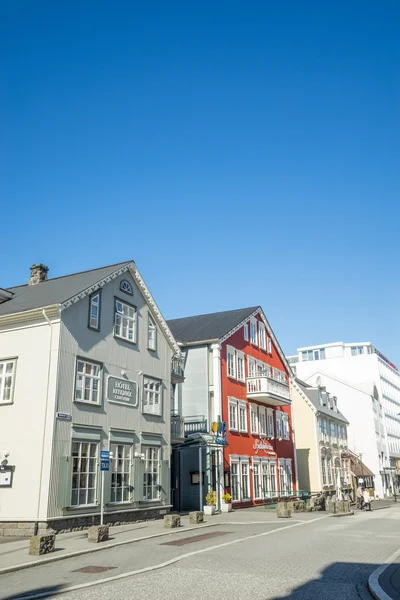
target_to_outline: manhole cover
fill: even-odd
[[[194,543],[209,539],[226,535],[233,532],[210,532],[210,533],[194,536],[178,540],[176,540],[160,544],[161,545],[178,546],[182,546],[188,544]]]
[[[94,574],[96,573],[100,573],[117,568],[118,567],[106,566],[88,566],[72,571],[75,572],[90,573]]]

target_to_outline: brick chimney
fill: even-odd
[[[49,268],[41,263],[37,263],[30,267],[31,273],[28,284],[31,285],[35,285],[39,283],[43,282],[47,280],[47,275]]]

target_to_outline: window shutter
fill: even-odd
[[[165,504],[169,504],[170,477],[169,461],[167,460],[160,461],[161,485],[161,499]]]
[[[143,494],[144,482],[144,469],[145,463],[140,457],[136,457],[133,462],[134,462],[133,469],[134,467],[134,484],[133,497],[135,502],[141,502],[144,498]]]
[[[71,456],[60,456],[59,471],[58,491],[57,498],[57,504],[58,508],[65,508],[71,505],[72,470],[73,460]]]

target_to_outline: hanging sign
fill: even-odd
[[[227,445],[226,438],[227,433],[226,430],[226,422],[220,422],[219,424],[218,422],[218,427],[216,435],[215,440],[216,443],[222,445]]]

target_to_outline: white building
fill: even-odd
[[[337,342],[328,344],[298,348],[298,355],[288,357],[289,362],[299,378],[314,385],[326,386],[339,398],[341,410],[345,413],[350,423],[348,434],[349,446],[352,451],[363,456],[363,461],[370,466],[375,475],[376,494],[381,495],[391,493],[393,471],[400,457],[400,375],[395,365],[391,362],[369,342],[349,343]]]
[[[32,530],[66,530],[98,522],[101,501],[100,451],[111,451],[110,470],[106,472],[104,489],[105,523],[122,522],[158,517],[169,509],[170,483],[170,412],[171,388],[183,380],[179,348],[133,261],[47,280],[47,266],[34,264],[29,284],[0,290],[0,535],[31,534]],[[174,370],[178,363],[179,373]]]

